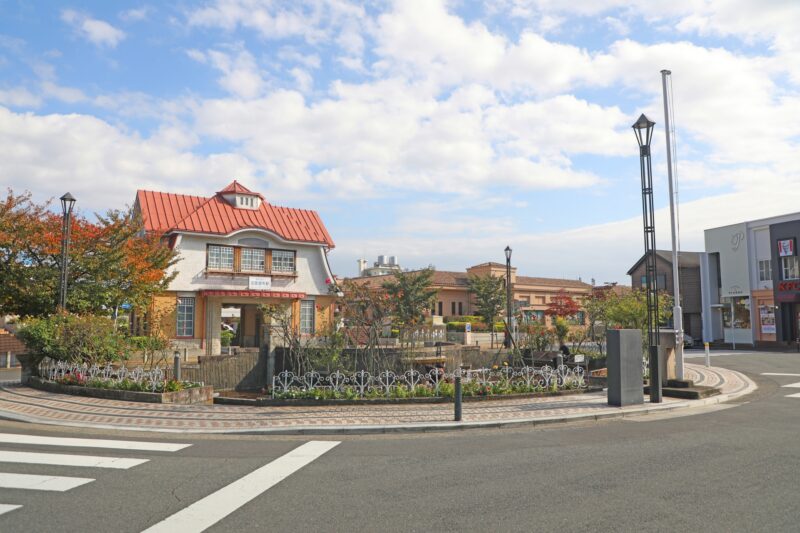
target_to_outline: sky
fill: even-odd
[[[626,273],[643,252],[639,151],[631,126],[642,112],[657,123],[653,143],[657,247],[670,248],[669,208],[661,69],[671,69],[680,249],[702,252],[704,229],[800,210],[800,2],[793,0],[514,0],[474,1],[224,0],[163,2],[0,0],[0,187],[29,191],[41,202],[71,192],[84,216],[132,205],[137,188],[211,196],[235,178],[274,204],[318,210],[337,246],[329,256],[337,276],[357,275],[356,259],[395,254],[403,267],[462,271],[484,261],[504,261],[504,247],[513,247],[512,262],[521,275],[631,283]]]

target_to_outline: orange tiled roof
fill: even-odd
[[[263,200],[258,209],[248,209],[236,208],[221,196],[232,192],[256,194],[235,181],[210,198],[187,195],[138,190],[136,202],[142,215],[146,231],[166,234],[174,231],[226,235],[238,230],[252,228],[265,229],[287,240],[322,244],[334,248],[334,243],[316,211],[274,206]]]
[[[520,285],[535,285],[562,288],[569,288],[592,289],[591,285],[582,281],[565,279],[520,276],[516,276],[516,280],[515,287],[519,288]],[[469,276],[464,272],[440,271],[434,271],[432,282],[433,287],[460,287],[467,288]],[[386,274],[378,276],[370,276],[351,278],[352,281],[373,288],[379,288],[384,282],[394,278],[394,274]]]
[[[19,340],[16,336],[4,328],[0,328],[0,353],[4,354],[8,352],[15,354],[22,354],[27,352],[27,349],[24,343]]]

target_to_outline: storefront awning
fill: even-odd
[[[201,296],[243,297],[266,298],[300,299],[305,298],[306,294],[302,292],[263,291],[255,290],[203,290],[199,292]]]

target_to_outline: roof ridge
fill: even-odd
[[[200,204],[197,208],[190,212],[185,216],[181,219],[176,221],[173,226],[170,230],[175,229],[179,229],[178,226],[183,222],[199,211],[200,209],[209,204],[212,200],[216,198],[216,195],[211,197],[204,197],[205,201]]]

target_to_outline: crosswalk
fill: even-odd
[[[192,445],[190,444],[101,439],[57,437],[4,433],[0,433],[0,470],[3,464],[20,464],[50,466],[63,466],[90,469],[108,469],[127,470],[148,462],[151,459],[71,453],[57,453],[30,451],[31,446],[104,449],[128,452],[162,452],[173,453]],[[33,474],[11,473],[0,471],[0,489],[35,491],[65,492],[95,481],[95,478]],[[21,508],[22,505],[0,502],[0,516]]]
[[[794,373],[763,373],[760,375],[771,376],[798,377],[800,377],[800,374]],[[800,382],[796,382],[787,384],[780,386],[783,388],[790,388],[800,389]],[[787,398],[800,398],[800,393],[795,393],[786,395]]]

